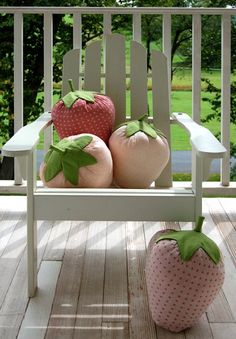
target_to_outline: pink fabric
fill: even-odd
[[[146,268],[145,272],[146,278],[149,302],[152,317],[156,324],[169,330],[174,332],[178,332],[194,325],[212,302],[218,293],[223,284],[224,278],[224,265],[222,259],[216,266],[201,248],[200,248],[188,262],[183,262],[180,257],[177,243],[173,240],[168,240],[160,241],[157,245],[155,242],[158,237],[159,232],[153,236],[150,242],[147,255]]]
[[[72,140],[84,135],[91,135],[93,138],[92,142],[83,149],[86,152],[90,154],[96,158],[97,163],[89,166],[81,167],[78,174],[79,175],[78,186],[76,187],[85,188],[105,188],[110,186],[112,182],[113,176],[113,166],[111,154],[108,148],[102,139],[94,135],[88,134],[87,133],[69,137],[66,139]],[[44,185],[50,188],[70,188],[74,187],[70,182],[65,179],[63,172],[61,172],[51,180],[49,182],[45,182],[44,177],[44,173],[47,165],[43,162],[40,167],[40,177]]]
[[[131,137],[127,138],[125,134],[126,126],[122,126],[112,134],[109,140],[109,147],[112,154],[114,173],[114,181],[115,185],[125,188],[148,188],[152,182],[156,180],[162,172],[168,161],[170,152],[167,140],[158,136],[156,139],[149,137],[144,132],[138,132]]]
[[[113,103],[109,97],[101,95],[95,95],[95,103],[90,103],[80,99],[76,101],[70,109],[65,106],[62,100],[56,103],[51,112],[52,118],[54,124],[58,134],[61,139],[72,135],[76,135],[82,133],[89,133],[97,135],[107,143],[112,132],[114,126],[115,116],[115,109]]]

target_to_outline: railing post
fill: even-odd
[[[51,111],[53,103],[53,54],[52,56],[53,50],[53,17],[52,13],[45,13],[44,16],[44,111]],[[52,127],[51,126],[44,130],[44,149],[45,153],[48,150],[53,138]]]
[[[230,115],[231,107],[230,103],[231,91],[230,79],[231,71],[231,15],[227,14],[222,15],[221,36],[221,141],[224,146],[227,150],[227,153],[224,159],[221,160],[221,182],[223,186],[228,186],[230,181]]]
[[[16,133],[23,125],[23,66],[23,13],[15,13],[14,16],[14,133]],[[20,169],[20,165],[18,159],[15,157],[14,170],[15,184],[18,185],[22,184],[22,177]]]
[[[193,120],[197,122],[198,123],[200,123],[201,103],[201,15],[197,13],[198,14],[193,14],[192,19],[192,40],[193,38],[192,47],[192,114]]]

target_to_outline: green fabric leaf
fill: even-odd
[[[91,155],[82,150],[93,140],[92,136],[82,136],[75,140],[62,139],[57,145],[51,145],[49,150],[45,157],[47,166],[45,172],[45,181],[47,182],[54,178],[62,170],[65,177],[71,184],[76,186],[78,183],[78,174],[80,167],[88,166],[97,163],[97,160]]]
[[[184,231],[171,231],[166,234],[162,235],[157,239],[156,243],[163,240],[174,240],[177,242],[181,258],[184,261],[189,261],[197,250],[201,247],[216,265],[220,260],[220,252],[218,246],[209,238],[204,234],[200,232],[194,230],[188,231],[182,230]]]
[[[147,114],[146,114],[142,116],[137,120],[132,120],[121,124],[115,129],[117,129],[123,126],[127,126],[126,127],[125,133],[127,138],[128,138],[140,131],[144,133],[152,138],[156,139],[157,136],[165,137],[165,135],[159,130],[153,124],[145,122],[144,120],[147,116]]]
[[[65,95],[62,99],[62,100],[67,108],[71,108],[75,102],[79,99],[85,100],[85,101],[93,103],[95,102],[94,93],[95,92],[87,91],[80,91],[76,90],[78,91],[72,91]]]
[[[97,163],[97,161],[93,156],[88,153],[87,153],[82,150],[69,150],[63,157],[62,162],[63,172],[65,177],[71,184],[76,185],[78,184],[78,174],[80,167],[88,166]]]
[[[51,151],[51,153],[49,155],[47,160],[45,174],[44,173],[45,181],[47,182],[53,179],[62,169],[62,164],[61,160],[62,158],[62,154],[56,151],[52,150],[49,150],[49,152]]]

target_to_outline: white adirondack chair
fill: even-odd
[[[219,141],[205,128],[194,122],[186,113],[173,113],[170,118],[169,87],[166,55],[155,50],[151,53],[152,74],[152,86],[153,100],[152,111],[154,112],[153,121],[165,134],[170,142],[170,123],[176,123],[183,127],[189,134],[192,147],[192,189],[176,189],[172,187],[171,168],[171,161],[167,166],[164,172],[155,184],[149,189],[120,189],[116,188],[102,189],[52,189],[37,187],[35,159],[36,149],[39,138],[39,134],[51,124],[50,112],[46,112],[35,121],[19,130],[4,146],[2,151],[5,156],[27,156],[27,238],[28,260],[28,296],[34,296],[37,285],[37,245],[36,224],[37,220],[68,220],[129,221],[195,221],[202,212],[202,183],[205,173],[205,168],[209,167],[209,162],[214,158],[222,158],[226,151]],[[104,58],[105,62],[105,92],[114,101],[116,109],[116,124],[125,121],[126,98],[125,38],[117,34],[105,36]],[[131,41],[130,70],[130,85],[132,118],[136,118],[147,112],[147,66],[146,49],[136,41]],[[84,79],[84,88],[90,90],[101,92],[101,41],[95,41],[86,48]],[[81,84],[79,65],[80,51],[76,49],[68,52],[64,58],[62,95],[70,91],[67,80],[71,78],[78,88]]]

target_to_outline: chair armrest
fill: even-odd
[[[5,156],[12,156],[10,157],[19,156],[23,156],[29,154],[35,147],[39,141],[39,133],[53,122],[51,120],[51,115],[49,112],[45,112],[37,119],[33,122],[19,129],[14,135],[2,148],[2,154]]]
[[[177,123],[185,129],[189,133],[190,137],[190,142],[193,148],[194,148],[198,155],[204,158],[223,158],[226,153],[226,149],[208,129],[204,127],[193,121],[191,117],[184,113],[177,112],[172,113],[173,121]]]

